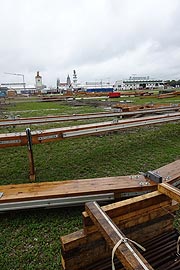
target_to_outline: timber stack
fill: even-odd
[[[154,269],[159,270],[176,270],[180,269],[180,261],[179,246],[180,238],[178,230],[174,230],[174,218],[175,212],[179,209],[180,197],[180,189],[163,180],[157,184],[157,190],[146,194],[100,207],[96,202],[88,202],[85,206],[85,210],[82,214],[83,224],[83,229],[68,235],[61,237],[62,251],[62,264],[64,270],[92,270],[108,270],[113,269],[120,270],[127,269],[150,270]],[[142,247],[146,248],[146,252]]]

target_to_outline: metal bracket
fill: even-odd
[[[2,197],[4,193],[2,192],[0,192],[0,199]]]
[[[149,171],[145,172],[147,173],[143,173],[141,172],[139,173],[143,175],[150,180],[155,182],[158,183],[162,183],[162,178],[163,180],[162,176],[155,172]]]

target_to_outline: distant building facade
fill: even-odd
[[[115,83],[114,88],[116,91],[123,90],[128,90],[145,89],[155,89],[164,88],[164,84],[163,80],[158,79],[152,79],[148,76],[146,77],[129,77],[129,79],[121,80],[117,80]]]
[[[31,90],[29,88],[24,86],[26,84],[22,83],[15,83],[11,82],[13,83],[2,83],[1,85],[1,89],[2,87],[7,88],[8,91],[11,91],[12,94],[14,90],[14,97],[16,92],[16,94],[22,94],[26,91],[27,91]],[[35,90],[35,89],[36,88],[32,89]]]

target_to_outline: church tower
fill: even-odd
[[[67,85],[70,89],[71,85],[71,80],[69,75],[68,73],[67,80]]]
[[[37,71],[37,75],[35,77],[35,85],[37,90],[41,90],[42,88],[42,76],[39,75],[39,71]]]

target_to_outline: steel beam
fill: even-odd
[[[91,135],[105,132],[109,132],[117,130],[124,130],[130,128],[134,128],[149,125],[178,121],[180,120],[180,113],[171,114],[160,116],[147,117],[128,120],[121,120],[116,123],[112,122],[103,122],[94,124],[90,124],[60,128],[32,132],[32,143],[35,144],[54,141],[61,140],[66,138]],[[25,131],[20,133],[0,134],[0,148],[10,147],[15,146],[22,146],[27,145],[27,137]]]
[[[65,207],[81,205],[85,203],[90,201],[95,200],[99,202],[103,202],[110,201],[114,200],[114,193],[105,193],[107,194],[89,195],[82,196],[68,197],[51,199],[37,200],[24,201],[20,202],[4,203],[0,203],[0,212],[10,211],[15,210],[21,210],[39,208],[52,208]]]

